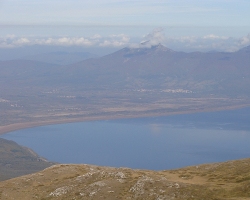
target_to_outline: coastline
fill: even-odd
[[[115,115],[94,116],[89,116],[77,118],[65,119],[57,119],[44,121],[40,121],[28,122],[18,123],[2,126],[0,126],[0,135],[1,135],[14,131],[35,127],[50,125],[58,124],[71,123],[81,122],[88,121],[110,120],[121,119],[131,118],[152,117],[163,116],[168,115],[172,115],[187,114],[203,112],[211,112],[222,111],[239,109],[250,106],[250,104],[247,104],[243,105],[239,105],[223,107],[219,108],[209,109],[196,110],[186,111],[171,112],[165,113],[153,113],[147,114],[127,115],[123,115],[119,114],[117,115],[113,114]]]

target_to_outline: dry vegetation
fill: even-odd
[[[199,165],[173,170],[160,171],[140,170],[135,170],[127,168],[119,168],[103,167],[88,165],[55,165],[35,174],[28,175],[6,181],[0,183],[0,199],[23,199],[96,199],[163,199],[180,199],[178,200],[186,199],[209,200],[213,199],[220,200],[236,200],[250,199],[250,159],[244,159],[240,160],[232,161],[221,163]]]

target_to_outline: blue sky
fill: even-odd
[[[154,29],[161,27],[166,40],[163,43],[172,38],[173,45],[173,38],[182,42],[189,37],[194,42],[194,36],[199,38],[200,41],[204,36],[207,44],[209,34],[211,39],[216,40],[221,39],[220,42],[224,42],[224,47],[226,38],[234,37],[234,42],[246,39],[243,43],[237,47],[231,48],[231,50],[235,49],[247,44],[247,38],[249,38],[250,28],[250,0],[132,0],[94,0],[90,1],[80,0],[22,0],[0,0],[0,36],[6,45],[1,45],[1,38],[0,41],[0,47],[6,47],[15,39],[17,45],[31,45],[36,43],[34,37],[38,41],[39,37],[43,37],[43,41],[51,37],[55,41],[49,44],[58,45],[67,44],[65,37],[77,40],[86,40],[81,45],[97,45],[102,46],[105,41],[107,45],[115,44],[121,46],[141,40]],[[97,42],[88,42],[97,35],[101,41]],[[55,42],[57,37],[64,38],[65,43]],[[74,45],[78,42],[69,42],[68,44]],[[231,42],[232,47],[232,38],[225,43]],[[16,41],[21,38],[27,38],[22,40]],[[118,41],[118,37],[123,39]]]
[[[250,4],[250,0],[163,0],[94,0],[90,1],[80,0],[44,0],[40,1],[28,0],[1,0],[0,24],[23,25],[31,24],[34,25],[59,25],[131,25],[178,26],[249,26],[250,12],[249,13]]]

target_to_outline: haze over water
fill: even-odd
[[[64,163],[79,163],[99,165],[103,166],[122,167],[157,170],[171,169],[206,163],[217,162],[245,158],[250,156],[250,108],[237,109],[239,110],[213,112],[168,116],[128,119],[86,122],[52,125],[26,129],[12,132],[1,136],[3,138],[16,141],[17,143],[28,147],[32,149],[41,156],[53,161]]]

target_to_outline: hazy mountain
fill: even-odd
[[[35,55],[38,55],[49,54],[52,52],[66,52],[70,54],[76,52],[80,54],[83,53],[84,55],[87,51],[88,52],[93,55],[97,55],[102,56],[112,53],[120,49],[115,48],[105,47],[99,48],[101,47],[91,47],[73,46],[69,46],[43,45],[30,45],[26,46],[11,48],[0,48],[0,60],[5,61],[7,60],[22,59],[25,57],[29,58]],[[80,60],[84,60],[84,57],[83,59]],[[77,54],[76,57],[78,57]]]
[[[237,95],[250,94],[250,69],[249,65],[250,61],[250,46],[233,53],[212,52],[208,53],[195,52],[191,53],[176,52],[159,44],[150,48],[124,48],[112,54],[99,58],[94,58],[86,60],[70,65],[58,67],[54,65],[37,62],[33,62],[20,60],[0,62],[1,77],[10,79],[12,75],[14,83],[17,77],[26,79],[26,81],[34,81],[34,85],[53,84],[50,86],[61,86],[66,85],[70,87],[87,87],[91,85],[91,87],[111,89],[114,88],[159,89],[178,89],[189,90],[197,93],[212,93],[228,95]],[[60,52],[59,57],[64,56]]]
[[[140,48],[136,49],[130,48],[125,48],[112,54],[96,59],[92,59],[84,61],[68,66],[64,68],[68,78],[74,79],[74,82],[78,84],[99,84],[103,87],[111,87],[155,89],[175,89],[180,88],[186,90],[191,90],[196,92],[209,93],[221,93],[229,95],[234,94],[250,94],[249,86],[250,80],[250,56],[249,47],[234,53],[211,52],[209,53],[194,52],[192,53],[176,52],[161,45],[157,45],[150,48]]]
[[[103,117],[150,116],[187,112],[208,111],[249,105],[250,89],[250,57],[249,46],[236,52],[231,53],[215,52],[203,53],[199,52],[187,53],[174,51],[159,44],[150,48],[124,48],[106,56],[84,60],[80,62],[68,65],[56,65],[43,62],[22,60],[0,61],[0,114],[1,120],[0,125],[6,125],[21,122],[20,127],[25,122],[46,122],[54,120],[66,120],[87,117],[99,116]]]
[[[25,88],[28,84],[28,86],[32,86],[36,80],[45,79],[42,81],[46,81],[48,79],[53,79],[54,74],[55,74],[60,71],[60,69],[58,65],[35,61],[19,60],[12,60],[8,61],[0,61],[0,83],[4,86],[0,89],[7,89],[12,90],[12,89],[17,87],[18,88],[25,93]],[[35,86],[39,86],[39,83],[38,85]]]
[[[65,52],[59,51],[61,52],[54,52],[39,54],[35,55],[31,55],[23,57],[20,59],[29,60],[43,62],[54,64],[63,65],[67,65],[75,63],[86,59],[98,57],[97,55],[86,52]]]

